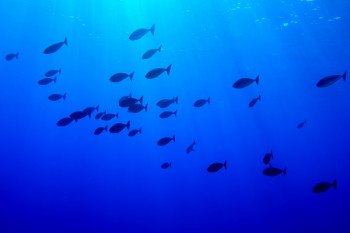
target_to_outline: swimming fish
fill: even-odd
[[[118,111],[116,114],[110,113],[104,114],[101,118],[101,120],[108,121],[114,118],[117,118],[118,120],[119,115]]]
[[[141,127],[140,129],[136,130],[138,129],[131,130],[128,135],[128,136],[132,137],[136,135],[138,133],[142,134],[141,133]]]
[[[243,78],[242,78],[238,80],[233,84],[233,88],[244,88],[248,86],[254,82],[256,82],[257,86],[259,83],[259,75],[255,78],[257,79]]]
[[[159,116],[159,117],[165,119],[163,118],[167,118],[171,116],[171,115],[175,115],[176,117],[177,113],[177,110],[173,111],[175,112],[168,111],[162,112]]]
[[[57,74],[61,74],[61,68],[58,70],[50,70],[47,72],[45,74],[46,77],[51,77]]]
[[[129,107],[128,108],[128,112],[135,113],[137,113],[143,110],[144,108],[147,113],[147,108],[148,104],[147,103],[144,107],[142,104],[134,104]]]
[[[286,168],[283,170],[277,168],[270,166],[272,167],[269,167],[263,170],[263,174],[267,176],[276,176],[282,173],[283,173],[285,177],[286,173]]]
[[[56,101],[62,98],[63,98],[64,101],[66,98],[66,93],[62,94],[64,95],[58,94],[53,94],[48,97],[48,99],[52,101]]]
[[[104,127],[99,127],[94,131],[94,135],[99,135],[104,131],[108,132],[107,131],[108,127],[107,125]]]
[[[50,78],[45,78],[38,81],[38,84],[41,85],[46,85],[52,82],[56,83],[56,81],[57,77],[53,78],[54,79]]]
[[[154,31],[155,25],[154,23],[150,29],[139,29],[133,32],[129,37],[129,39],[133,41],[133,40],[137,40],[141,38],[149,32],[151,32],[152,35],[154,35]]]
[[[166,162],[162,164],[161,167],[163,169],[171,168],[171,161],[170,163]]]
[[[270,162],[273,157],[273,153],[272,152],[270,153],[266,153],[263,159],[263,163],[266,164],[266,165],[270,163]]]
[[[126,124],[120,123],[114,124],[109,130],[110,133],[117,133],[121,132],[124,128],[127,128],[128,131],[130,127],[130,119]]]
[[[210,104],[210,98],[209,96],[207,100],[205,99],[201,99],[197,100],[194,104],[194,107],[201,107],[207,103]]]
[[[160,100],[157,104],[157,106],[161,108],[165,108],[174,103],[178,104],[178,98],[177,96],[172,99],[164,99]]]
[[[145,77],[148,79],[153,79],[157,77],[166,71],[169,76],[171,68],[172,65],[170,65],[166,68],[156,68],[148,72]]]
[[[163,46],[161,46],[157,49],[151,49],[144,53],[142,57],[142,59],[148,59],[152,57],[157,51],[159,52],[161,51],[161,47]]]
[[[314,186],[313,191],[315,193],[322,193],[326,191],[332,186],[333,186],[335,190],[337,187],[337,182],[335,179],[333,183],[323,182],[320,183]]]
[[[160,139],[157,143],[157,145],[161,146],[165,146],[166,145],[171,141],[173,140],[175,143],[175,135],[172,136],[174,137],[165,137]]]
[[[138,103],[139,101],[142,106],[143,96],[140,97],[140,99],[132,98],[131,96],[129,97],[126,96],[122,97],[119,101],[119,106],[122,107],[129,107],[137,103],[137,101]]]
[[[13,60],[14,58],[18,59],[18,57],[19,53],[17,52],[16,54],[12,53],[6,55],[5,58],[7,61]]]
[[[43,53],[45,54],[49,54],[53,53],[57,51],[65,44],[67,47],[67,38],[66,36],[64,42],[62,42],[56,43],[46,48]]]
[[[71,117],[65,117],[67,118],[63,118],[59,120],[56,124],[58,126],[66,126],[70,124],[73,120]]]
[[[343,78],[344,82],[346,81],[346,77],[347,71],[345,71],[343,75],[333,75],[325,77],[318,81],[319,82],[315,85],[318,87],[327,87],[333,84],[339,80],[339,79]]]
[[[104,112],[100,112],[96,114],[95,119],[97,120],[101,118],[102,116],[106,114],[106,109]]]
[[[259,94],[259,97],[255,98],[249,103],[249,107],[253,107],[257,102],[259,100],[260,101],[261,100],[261,96]]]
[[[80,119],[81,119],[87,116],[88,114],[86,112],[82,111],[78,111],[74,112],[71,114],[70,115],[71,118],[76,122]]]
[[[98,111],[99,107],[99,105],[95,106],[97,107],[89,107],[83,110],[83,112],[85,112],[89,117],[90,119],[91,117],[91,115],[94,110]]]
[[[210,165],[207,169],[208,172],[215,172],[219,171],[223,166],[226,170],[227,166],[226,165],[227,163],[225,159],[224,163],[214,163]]]
[[[306,120],[304,120],[304,122],[299,123],[297,126],[298,129],[302,128],[306,123]]]
[[[132,82],[133,74],[134,76],[134,72],[133,72],[129,74],[123,73],[117,73],[111,76],[110,79],[111,82],[119,82],[129,77]]]
[[[188,154],[193,151],[194,151],[194,148],[193,148],[196,143],[195,141],[187,148],[186,153]]]

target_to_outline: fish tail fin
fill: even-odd
[[[56,76],[53,80],[55,84],[56,82],[57,77]]]
[[[106,115],[106,109],[103,113],[103,115]]]
[[[259,95],[258,99],[261,100],[261,95]]]
[[[208,104],[210,104],[210,97],[208,97]]]
[[[227,161],[225,159],[224,166],[226,170],[227,167]]]
[[[65,46],[68,46],[67,41],[67,37],[65,37],[65,41],[63,42],[67,45]]]
[[[194,139],[193,145],[197,144],[196,143]]]
[[[129,76],[131,81],[132,81],[134,73],[133,71]]]
[[[172,65],[171,64],[167,67],[166,71],[169,76],[171,68]]]
[[[147,113],[148,104],[148,102],[145,106],[145,110]]]
[[[175,110],[174,115],[177,116],[177,110]]]
[[[116,117],[118,120],[119,116],[119,112],[116,113]]]
[[[344,81],[346,81],[346,78],[347,72],[346,70],[342,76]]]
[[[257,86],[259,83],[259,75],[257,76],[255,82],[256,80]]]
[[[175,103],[178,104],[178,96],[176,96],[175,99]]]
[[[141,96],[139,100],[140,104],[142,105],[143,100],[143,96]]]
[[[337,190],[337,182],[338,181],[334,180],[333,184],[332,184],[335,190],[336,188]]]
[[[308,121],[304,120],[304,124],[308,123],[306,122]]]
[[[158,50],[160,53],[161,51],[162,45],[161,44]]]
[[[174,134],[172,140],[173,138],[174,143],[175,141],[175,134]]]
[[[58,71],[60,75],[61,73],[61,66],[59,70]]]
[[[64,93],[63,98],[63,100],[66,100],[66,93]]]
[[[130,127],[130,119],[126,124],[126,127],[129,131]]]
[[[139,131],[140,135],[142,131],[142,128],[140,128]]]
[[[284,176],[286,176],[286,167],[283,171]]]
[[[104,129],[107,133],[108,127],[108,125],[106,125]]]
[[[19,53],[18,51],[16,54],[16,59],[18,59]]]
[[[169,163],[169,168],[171,168],[171,166],[172,162]]]
[[[99,109],[99,105],[96,106],[96,111],[100,110]]]
[[[150,29],[151,34],[152,33],[153,36],[154,34],[155,25],[154,23]]]

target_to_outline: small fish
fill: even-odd
[[[148,104],[147,104],[144,106],[140,104],[134,104],[129,107],[128,108],[128,112],[135,113],[137,113],[143,110],[144,108],[147,113],[147,110]]]
[[[46,85],[52,82],[56,83],[56,81],[57,77],[53,78],[54,79],[50,78],[45,78],[38,81],[38,84],[41,85]]]
[[[170,117],[171,115],[175,115],[176,117],[177,113],[177,110],[173,111],[175,112],[168,111],[162,112],[159,116],[159,117],[164,119]]]
[[[18,52],[15,54],[11,53],[6,55],[5,58],[7,61],[13,60],[14,58],[18,59],[19,52],[18,54]]]
[[[57,51],[65,44],[67,47],[67,39],[66,36],[64,42],[60,42],[52,45],[46,48],[43,53],[45,54],[49,54],[53,53]]]
[[[161,146],[165,146],[166,145],[171,141],[173,140],[175,143],[175,135],[172,136],[174,137],[165,137],[160,139],[157,143],[157,145]]]
[[[162,164],[161,167],[163,169],[171,168],[171,161],[170,163],[166,162]]]
[[[233,88],[244,88],[248,86],[254,82],[256,82],[257,86],[259,83],[259,75],[255,78],[257,79],[242,78],[238,80],[233,84]]]
[[[117,118],[118,120],[119,115],[118,111],[116,114],[110,113],[104,114],[101,118],[101,120],[108,121],[114,118]]]
[[[128,135],[128,136],[132,137],[136,135],[138,133],[142,134],[141,133],[141,127],[140,129],[136,130],[138,129],[131,130]]]
[[[83,110],[83,112],[85,112],[89,117],[90,119],[91,117],[91,115],[94,110],[98,111],[99,107],[99,105],[95,106],[97,107],[89,107]]]
[[[186,153],[188,154],[193,151],[194,151],[194,148],[193,148],[196,143],[195,141],[187,148]]]
[[[171,68],[172,65],[170,65],[166,68],[156,68],[148,72],[145,77],[148,79],[153,79],[157,77],[166,71],[169,76]]]
[[[302,127],[307,123],[305,119],[304,122],[299,123],[297,126],[298,129],[302,128]]]
[[[150,29],[139,29],[133,32],[129,37],[129,39],[133,41],[133,40],[137,40],[141,38],[149,32],[151,32],[152,35],[154,35],[155,24],[154,23]]]
[[[272,152],[270,153],[266,153],[263,160],[263,163],[267,165],[267,163],[268,165],[273,157],[273,153]]]
[[[332,186],[333,186],[335,190],[337,187],[337,182],[335,179],[333,183],[323,182],[320,183],[314,186],[313,191],[315,193],[322,193],[326,191]]]
[[[132,98],[131,96],[129,97],[124,97],[126,96],[122,97],[119,101],[119,106],[122,107],[129,107],[137,103],[137,101],[138,103],[139,101],[142,106],[143,96],[140,97],[140,99]]]
[[[151,49],[144,53],[142,57],[142,59],[148,59],[152,57],[157,51],[159,52],[161,51],[161,47],[163,46],[161,46],[157,49]]]
[[[321,88],[330,86],[331,85],[338,81],[339,79],[343,78],[344,82],[346,81],[346,77],[347,71],[345,71],[343,75],[334,75],[328,76],[319,80],[317,84],[316,85],[316,86]]]
[[[104,131],[108,132],[107,131],[108,127],[107,125],[104,127],[100,127],[98,128],[94,131],[94,135],[99,135]]]
[[[177,96],[172,99],[166,99],[160,100],[157,104],[157,106],[161,108],[165,108],[174,103],[178,104],[178,98]]]
[[[66,93],[62,94],[64,95],[58,94],[53,94],[48,97],[48,99],[52,101],[56,101],[62,98],[63,98],[64,101],[66,98]]]
[[[56,124],[58,126],[66,126],[70,124],[73,120],[71,117],[65,117],[67,118],[63,118],[59,120]]]
[[[194,104],[194,107],[201,107],[207,103],[210,104],[210,96],[207,100],[205,99],[201,99],[197,100]]]
[[[87,116],[88,114],[86,112],[82,111],[78,111],[74,112],[71,114],[70,115],[71,118],[76,122],[80,119],[81,119]]]
[[[259,97],[255,98],[249,103],[249,107],[253,107],[257,102],[259,100],[260,101],[261,100],[261,96],[259,94]]]
[[[128,131],[130,127],[130,119],[126,124],[120,123],[114,124],[109,130],[110,133],[117,133],[121,132],[124,128],[127,128]]]
[[[97,120],[101,118],[102,116],[106,114],[106,109],[104,112],[100,112],[96,114],[95,119]]]
[[[47,72],[45,74],[46,77],[51,77],[56,75],[57,74],[61,74],[61,68],[58,70],[50,70]]]
[[[131,81],[132,81],[134,73],[133,71],[131,74],[122,73],[118,73],[111,76],[110,79],[111,82],[119,82],[129,77]]]
[[[286,168],[283,170],[277,168],[270,166],[272,167],[269,167],[263,170],[263,174],[267,176],[276,176],[282,173],[283,173],[285,177],[286,173]]]
[[[208,172],[215,172],[219,171],[223,167],[226,169],[227,168],[226,163],[227,165],[226,159],[224,163],[214,163],[210,165],[207,169]]]

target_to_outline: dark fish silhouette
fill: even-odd
[[[277,168],[270,166],[272,167],[269,167],[263,170],[263,174],[267,176],[276,176],[282,173],[283,173],[285,177],[286,173],[286,168],[283,170]]]
[[[144,108],[147,113],[147,110],[148,104],[147,104],[144,106],[140,104],[134,104],[129,107],[128,108],[128,112],[135,113],[137,113],[143,110]]]
[[[151,32],[152,35],[154,35],[154,31],[155,25],[154,23],[150,29],[139,29],[133,32],[129,37],[130,40],[137,40],[141,38],[149,32]]]
[[[148,79],[153,79],[157,77],[166,71],[169,76],[171,68],[172,65],[170,65],[166,68],[156,68],[148,72],[145,77]]]
[[[56,101],[62,98],[64,101],[66,98],[66,93],[62,94],[64,95],[58,94],[53,94],[48,97],[48,99],[52,101]]]
[[[54,79],[50,78],[45,78],[38,81],[38,84],[41,85],[46,85],[52,82],[56,83],[56,81],[57,77],[53,78]]]
[[[18,54],[18,52],[15,54],[11,53],[5,56],[5,59],[8,61],[15,59],[14,58],[18,59],[19,52]]]
[[[51,77],[56,75],[57,74],[61,74],[61,68],[58,70],[51,70],[45,73],[46,78],[47,77]]]
[[[74,112],[71,114],[70,115],[71,118],[76,122],[80,119],[81,119],[87,116],[88,114],[86,112],[82,111],[78,111]]]
[[[320,183],[315,186],[314,185],[313,192],[316,193],[322,193],[326,191],[332,186],[333,186],[335,190],[337,187],[337,182],[335,179],[333,183],[323,182]]]
[[[157,143],[157,145],[161,146],[165,146],[166,145],[171,141],[173,140],[175,143],[175,135],[172,136],[174,137],[165,137],[160,139]]]
[[[119,82],[129,77],[131,81],[132,81],[132,80],[134,73],[133,71],[131,74],[122,73],[118,73],[111,76],[110,81],[113,82]]]
[[[172,99],[166,99],[160,100],[157,104],[157,106],[161,108],[165,108],[174,103],[178,104],[178,98],[177,96]]]
[[[106,114],[106,109],[104,112],[100,112],[96,114],[95,119],[97,120],[101,118],[102,116]]]
[[[117,118],[118,120],[119,114],[119,113],[114,114],[112,113],[106,113],[108,114],[104,114],[101,118],[101,120],[108,121],[114,118]]]
[[[148,59],[152,57],[157,51],[159,52],[161,51],[161,47],[163,46],[161,46],[157,49],[151,49],[144,53],[142,57],[142,59]]]
[[[108,127],[107,125],[104,127],[100,127],[98,128],[94,131],[94,135],[99,135],[104,131],[108,132],[107,131]]]
[[[83,110],[83,112],[85,112],[89,117],[90,119],[91,117],[91,115],[94,110],[98,111],[99,107],[99,105],[95,106],[97,107],[89,107]]]
[[[219,171],[223,167],[226,169],[227,168],[226,165],[227,164],[226,159],[224,163],[214,163],[210,165],[207,169],[208,172],[215,172]]]
[[[339,80],[339,79],[343,78],[344,82],[346,81],[346,77],[347,71],[345,71],[343,75],[334,75],[328,76],[319,80],[317,84],[315,85],[318,87],[327,87],[333,84]]]
[[[297,126],[298,129],[302,128],[306,123],[306,120],[304,120],[304,122],[299,123]]]
[[[129,107],[137,103],[137,101],[138,103],[139,101],[142,106],[143,96],[140,97],[140,99],[138,99],[130,97],[124,97],[126,96],[122,97],[119,101],[119,106],[122,107]]]
[[[140,129],[136,130],[138,129],[131,130],[128,135],[128,136],[132,137],[136,135],[138,133],[142,134],[141,133],[141,127]]]
[[[253,107],[257,102],[259,100],[260,101],[261,100],[261,96],[259,94],[259,97],[255,98],[249,103],[249,107]]]
[[[58,126],[66,126],[70,124],[73,120],[72,118],[68,117],[64,118],[63,118],[59,120],[56,124]]]
[[[263,160],[263,163],[267,165],[267,163],[268,165],[273,157],[273,153],[272,152],[270,153],[266,153]]]
[[[170,163],[166,162],[162,164],[161,167],[163,169],[171,168],[171,161]]]
[[[65,38],[64,42],[60,42],[52,45],[46,48],[43,53],[45,54],[49,54],[53,53],[57,51],[65,44],[67,47],[67,38]]]
[[[171,116],[171,115],[175,115],[176,117],[177,113],[177,110],[173,111],[175,112],[168,111],[162,112],[159,116],[159,117],[165,119],[163,118],[167,118]]]
[[[121,132],[124,128],[127,128],[128,131],[130,127],[130,119],[126,124],[120,123],[114,124],[109,130],[110,133],[117,133]]]
[[[188,154],[193,151],[194,151],[194,148],[193,148],[196,143],[195,141],[187,148],[186,153]]]
[[[197,100],[194,104],[194,107],[201,107],[207,103],[210,104],[210,96],[207,100],[205,99],[201,99]]]
[[[259,83],[259,75],[255,78],[257,79],[242,78],[238,80],[233,84],[233,88],[244,88],[248,86],[254,82],[256,82],[257,86]]]

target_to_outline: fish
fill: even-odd
[[[80,119],[81,119],[87,116],[88,114],[86,112],[82,111],[78,111],[74,112],[71,114],[70,115],[71,118],[76,122]]]
[[[118,111],[116,114],[110,113],[104,114],[101,118],[101,120],[108,121],[114,118],[117,118],[118,120],[119,115]]]
[[[333,183],[323,182],[319,183],[316,185],[314,187],[312,191],[315,193],[322,193],[326,191],[332,186],[333,186],[336,191],[337,187],[337,182],[335,179]]]
[[[299,130],[301,128],[307,123],[305,119],[304,121],[298,124],[297,127]]]
[[[67,37],[64,38],[66,39],[62,42],[56,43],[46,48],[43,53],[46,54],[51,54],[57,51],[65,44],[67,47]]]
[[[119,101],[119,106],[122,107],[129,107],[137,103],[137,101],[138,103],[139,101],[142,106],[143,96],[140,97],[140,99],[132,98],[131,96],[129,97],[124,97],[126,96],[122,97]]]
[[[317,82],[316,86],[321,88],[330,86],[331,85],[338,81],[339,79],[343,78],[343,79],[345,83],[346,79],[347,71],[345,71],[343,75],[331,75],[323,78]]]
[[[196,143],[195,141],[186,149],[186,153],[188,154],[193,151],[194,151],[194,148],[193,148]]]
[[[48,99],[52,101],[56,101],[62,98],[63,98],[64,101],[66,98],[66,93],[62,94],[64,95],[58,94],[53,94],[48,97]]]
[[[239,88],[237,89],[244,88],[255,82],[256,82],[257,86],[259,83],[259,75],[255,78],[257,79],[243,78],[242,78],[238,80],[233,84],[233,88]]]
[[[73,120],[74,119],[70,117],[66,117],[61,119],[55,124],[58,126],[66,126],[70,124]]]
[[[140,129],[136,129],[132,130],[128,133],[128,136],[132,137],[136,135],[138,133],[142,134],[141,133],[141,127]]]
[[[259,97],[255,98],[249,103],[249,107],[253,107],[257,102],[259,100],[260,101],[261,100],[261,96],[259,94]]]
[[[123,73],[117,73],[111,76],[110,79],[111,82],[119,82],[129,77],[131,81],[132,81],[134,73],[135,72],[133,72],[129,74]]]
[[[270,163],[270,161],[273,157],[273,153],[272,152],[270,153],[266,153],[263,159],[263,163],[266,165]]]
[[[161,108],[165,108],[174,103],[178,104],[178,98],[177,96],[172,99],[163,99],[159,101],[158,102],[156,105]]]
[[[159,76],[166,71],[169,76],[172,64],[171,66],[171,64],[166,68],[156,68],[148,72],[145,76],[147,79],[153,79]]]
[[[285,177],[286,173],[286,168],[282,170],[271,166],[272,167],[269,167],[263,170],[263,174],[267,176],[276,176],[282,173],[283,173]]]
[[[162,45],[157,49],[151,49],[144,53],[142,57],[142,59],[148,59],[152,57],[156,52],[160,52],[161,50]]]
[[[197,100],[194,104],[194,107],[201,107],[207,103],[210,104],[210,98],[209,96],[207,100],[205,99],[201,99]]]
[[[207,169],[208,172],[216,172],[223,168],[224,166],[225,170],[227,168],[226,164],[227,166],[227,162],[225,159],[224,163],[214,163],[210,165]]]
[[[121,123],[117,123],[112,126],[109,130],[110,133],[117,133],[121,132],[124,128],[127,128],[128,131],[130,127],[130,120],[125,124]]]
[[[129,39],[133,41],[136,40],[140,39],[141,38],[147,34],[149,32],[151,32],[152,35],[154,35],[155,24],[154,23],[150,29],[139,29],[134,31],[129,37]]]
[[[12,53],[8,54],[5,56],[5,60],[9,61],[14,59],[14,58],[18,59],[19,53],[17,52],[16,54]]]
[[[159,116],[159,117],[164,119],[170,117],[171,115],[175,115],[176,117],[177,113],[177,110],[173,111],[175,112],[168,111],[162,112]]]
[[[165,146],[166,145],[173,140],[175,143],[175,135],[172,136],[174,137],[165,137],[160,139],[157,143],[157,145],[161,146]]]
[[[102,116],[106,114],[106,109],[104,112],[100,112],[96,114],[95,119],[97,120],[101,118]]]
[[[46,85],[52,82],[56,83],[56,81],[57,77],[53,78],[54,79],[50,78],[45,78],[38,81],[38,84],[41,85]]]
[[[57,74],[61,74],[61,68],[58,70],[50,70],[45,73],[46,78],[47,77],[51,77],[56,75]]]
[[[147,110],[148,104],[147,104],[144,106],[140,104],[134,104],[129,107],[128,108],[128,112],[135,113],[137,113],[143,110],[144,108],[147,113]]]
[[[99,135],[104,131],[108,132],[107,131],[108,127],[107,125],[104,127],[99,127],[94,131],[94,135]]]
[[[98,111],[99,107],[99,105],[95,106],[97,107],[89,107],[83,110],[83,112],[85,112],[89,117],[90,119],[91,117],[91,115],[94,110]]]
[[[162,164],[161,167],[163,169],[171,168],[171,161],[170,163],[166,162]]]

